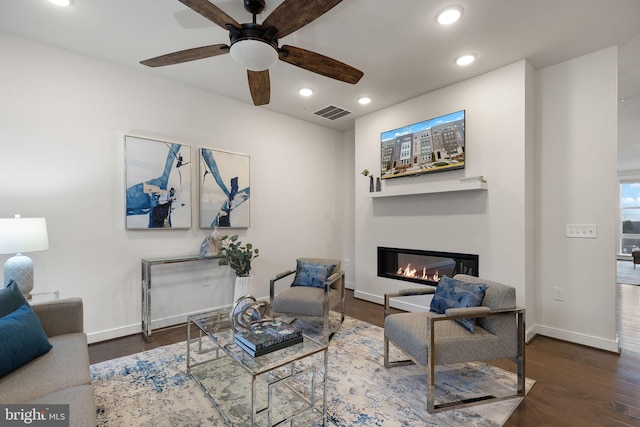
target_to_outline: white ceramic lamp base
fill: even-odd
[[[27,299],[31,299],[30,293],[33,289],[34,277],[32,260],[28,257],[21,254],[17,254],[7,260],[4,265],[4,281],[5,287],[12,279],[16,282],[22,293]]]

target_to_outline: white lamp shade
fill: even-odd
[[[278,59],[278,54],[275,48],[267,43],[259,40],[250,39],[236,41],[230,48],[230,54],[233,59],[245,68],[252,71],[264,71],[276,63]]]
[[[0,254],[12,254],[45,250],[49,249],[47,229],[45,218],[18,218],[0,218]]]

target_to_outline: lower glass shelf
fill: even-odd
[[[275,425],[284,421],[295,420],[294,425],[305,425],[323,418],[323,399],[317,399],[318,396],[324,397],[324,384],[323,375],[317,371],[324,368],[310,360],[303,362],[294,362],[290,365],[256,376],[239,367],[236,360],[222,352],[222,356],[190,367],[190,374],[196,380],[229,425],[234,426],[252,426],[252,414],[255,414],[255,426]]]

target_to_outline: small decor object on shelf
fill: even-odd
[[[369,190],[370,192],[374,192],[374,179],[373,175],[370,175],[368,169],[365,168],[365,169],[360,173],[366,177],[368,176],[370,181],[370,186]]]
[[[459,182],[468,182],[472,181],[487,182],[481,174],[480,176],[466,177],[460,178]]]
[[[206,237],[203,241],[201,245],[200,251],[200,255],[204,257],[217,255],[221,252],[222,248],[222,239],[223,237],[218,228],[219,227],[214,227],[214,229],[210,236]]]
[[[381,182],[380,177],[377,177],[376,180],[376,192],[380,192],[381,190]]]

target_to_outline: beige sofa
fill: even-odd
[[[83,330],[83,304],[80,298],[70,298],[31,305],[38,317],[49,340],[53,347],[50,351],[10,373],[0,379],[0,402],[4,404],[69,404],[70,427],[96,426],[96,415],[95,398],[90,376],[87,338]]]

